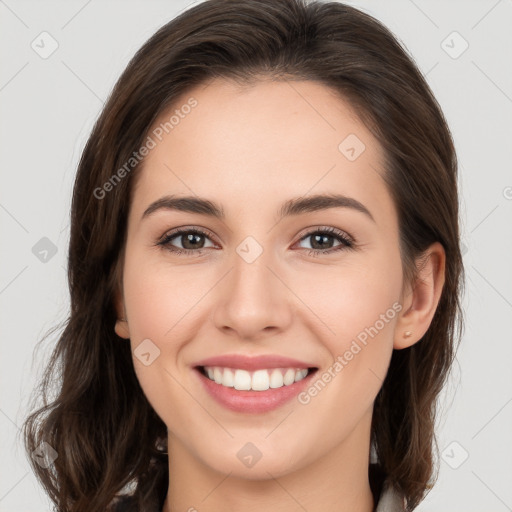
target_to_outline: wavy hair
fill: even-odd
[[[414,279],[417,259],[433,242],[440,241],[446,252],[445,283],[436,313],[422,341],[406,349],[394,351],[387,376],[375,401],[370,440],[381,471],[406,497],[408,510],[413,510],[422,500],[436,476],[435,420],[438,396],[446,380],[463,326],[461,306],[463,266],[459,243],[457,163],[452,137],[438,102],[406,49],[384,25],[364,12],[341,3],[300,0],[209,0],[190,8],[159,29],[133,57],[115,85],[98,118],[81,156],[73,189],[68,266],[70,308],[36,395],[43,402],[29,414],[23,426],[24,443],[36,476],[60,512],[107,511],[128,484],[141,510],[154,500],[157,486],[167,486],[167,429],[143,393],[136,376],[129,344],[115,334],[116,313],[113,299],[120,288],[121,266],[127,227],[127,216],[139,165],[135,165],[103,198],[98,192],[143,144],[153,123],[184,92],[210,79],[222,76],[247,85],[263,77],[275,80],[315,80],[335,90],[351,105],[382,146],[385,156],[384,177],[399,214],[400,251],[405,277]],[[44,441],[59,454],[46,470],[29,456]]]

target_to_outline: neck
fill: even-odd
[[[223,473],[217,471],[196,457],[177,439],[170,435],[168,440],[169,464],[169,486],[163,512],[189,511],[212,512],[228,512],[242,510],[246,512],[258,512],[262,510],[278,510],[282,512],[295,512],[300,509],[310,512],[372,512],[375,506],[368,478],[369,444],[369,424],[363,427],[360,423],[342,443],[327,453],[315,458],[313,462],[294,471],[276,476],[270,467],[266,472],[267,478],[251,479],[238,476],[233,472]]]

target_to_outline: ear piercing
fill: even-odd
[[[412,331],[405,331],[404,333],[404,337],[408,338],[409,337],[412,335]]]

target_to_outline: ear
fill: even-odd
[[[417,276],[413,283],[406,283],[407,290],[403,294],[401,303],[403,307],[395,327],[394,349],[401,349],[410,347],[421,339],[428,330],[438,305],[445,280],[445,250],[439,242],[435,242],[416,260]]]
[[[114,300],[114,304],[117,316],[117,319],[114,327],[116,334],[120,337],[125,339],[129,339],[130,335],[126,312],[124,302],[123,292],[118,288],[115,294]]]

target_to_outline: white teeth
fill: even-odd
[[[295,374],[296,374],[295,370],[291,369],[288,369],[285,374],[283,378],[284,383],[285,385],[289,385],[293,383],[295,380]]]
[[[267,370],[258,370],[254,372],[252,378],[252,382],[251,387],[253,390],[262,391],[269,389],[269,385],[270,381],[269,376]]]
[[[221,384],[227,387],[234,387],[234,374],[232,370],[228,368],[224,368],[223,376]]]
[[[308,370],[307,369],[303,369],[296,372],[295,377],[295,382],[301,380],[307,376],[308,372]]]
[[[223,379],[223,373],[221,369],[219,368],[214,368],[214,379],[217,384],[221,384]]]
[[[217,383],[226,387],[233,387],[238,390],[245,390],[264,391],[270,388],[278,388],[290,385],[303,379],[308,375],[308,370],[291,368],[262,369],[251,372],[240,369],[236,369],[216,367],[204,367],[205,371],[209,379]]]
[[[270,376],[270,388],[279,388],[283,386],[284,385],[282,372],[278,369],[274,369],[276,370],[273,370]]]
[[[238,390],[251,390],[251,377],[250,373],[244,370],[236,369],[234,377],[234,388]]]

